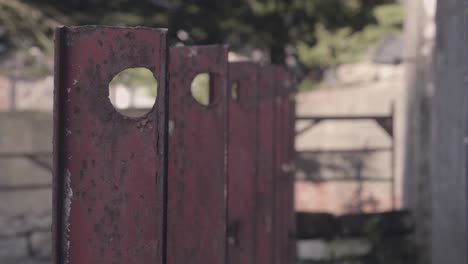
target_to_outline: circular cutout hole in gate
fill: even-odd
[[[142,67],[136,67],[134,68],[129,68],[122,71],[115,75],[109,84],[109,98],[114,108],[121,114],[128,117],[139,117],[144,115],[151,110],[156,101],[158,84],[157,80],[149,69]]]
[[[198,73],[192,81],[191,86],[191,93],[193,97],[197,102],[203,106],[208,106],[211,102],[211,78],[209,73]]]
[[[231,84],[231,99],[235,101],[238,101],[239,99],[239,83],[240,82],[236,81]]]

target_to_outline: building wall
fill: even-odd
[[[50,227],[51,223],[51,190],[48,186],[51,182],[51,172],[44,168],[25,158],[16,158],[0,156],[0,264],[35,264],[50,263],[51,245]],[[0,113],[0,153],[14,153],[51,152],[52,140],[52,119],[51,114],[45,113],[21,112],[9,113]],[[51,156],[41,157],[41,161],[47,164],[51,164]],[[31,185],[42,187],[33,189]],[[30,186],[31,188],[21,189],[26,186]]]
[[[433,105],[431,157],[432,207],[432,264],[439,264],[447,263],[456,264],[463,264],[468,263],[468,226],[467,179],[466,160],[467,110],[466,104],[467,90],[467,66],[468,62],[467,51],[468,44],[467,39],[467,2],[463,0],[438,0],[436,20],[437,30],[436,44],[434,55],[434,94]]]
[[[403,107],[405,114],[405,124],[403,161],[403,206],[410,209],[417,224],[414,236],[414,240],[420,251],[420,264],[430,263],[431,250],[432,210],[431,159],[431,143],[432,135],[431,131],[432,117],[432,100],[434,91],[433,74],[433,64],[432,59],[435,34],[435,0],[411,0],[405,2],[406,13],[405,26],[405,53],[404,57],[405,73],[405,90]]]
[[[398,208],[401,203],[402,169],[401,155],[402,151],[402,134],[404,126],[402,108],[403,82],[403,67],[399,65],[381,65],[368,62],[355,64],[343,65],[337,69],[338,87],[329,87],[301,94],[297,97],[297,107],[296,111],[298,116],[321,115],[340,115],[344,116],[363,115],[389,115],[394,107],[394,130],[395,149],[396,203]],[[361,121],[322,121],[310,130],[296,137],[296,151],[346,149],[387,148],[392,147],[392,140],[382,128],[371,119]],[[300,211],[316,211],[338,214],[356,212],[352,205],[356,203],[355,199],[358,186],[358,182],[327,182],[315,183],[308,181],[301,181],[304,177],[300,163],[298,167],[296,190],[296,209]],[[322,155],[317,157],[315,164],[317,168],[312,168],[316,174],[327,178],[341,175],[355,178],[358,174],[363,177],[390,178],[391,174],[391,153],[387,151],[362,155]],[[375,200],[375,206],[365,206],[365,211],[387,211],[392,209],[391,196],[391,185],[387,182],[368,182],[363,185],[363,199],[370,201]],[[298,131],[307,124],[299,123],[295,126]]]

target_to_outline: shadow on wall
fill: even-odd
[[[322,211],[338,213],[376,212],[382,210],[391,199],[391,194],[389,185],[391,178],[390,169],[382,167],[389,158],[391,154],[387,151],[382,152],[366,151],[365,149],[361,151],[348,153],[324,151],[298,152],[296,158],[296,177],[298,181],[299,188],[298,193],[302,193],[306,192],[313,196],[319,196],[314,202],[310,202],[306,205],[311,209],[305,211]]]

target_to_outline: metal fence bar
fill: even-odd
[[[162,263],[164,243],[163,235],[164,219],[164,159],[166,155],[165,134],[167,123],[165,119],[166,107],[166,31],[146,28],[121,28],[87,26],[83,27],[65,27],[57,30],[56,50],[55,131],[54,214],[55,264],[101,263]],[[113,107],[108,97],[109,91],[108,84],[114,75],[125,69],[136,66],[149,68],[158,80],[159,85],[157,102],[150,112],[140,118],[128,118],[118,113]]]
[[[291,76],[285,68],[277,67],[276,80],[276,99],[275,138],[276,158],[275,162],[276,166],[276,184],[275,197],[277,197],[275,207],[277,212],[276,214],[277,224],[276,228],[277,236],[277,247],[279,263],[293,263],[294,259],[295,244],[294,237],[295,222],[294,215],[294,174],[292,173],[291,160],[293,156],[293,142],[291,138],[294,132],[291,119],[293,111],[290,99],[290,91],[292,84]]]
[[[294,125],[295,121],[295,102],[294,98],[295,90],[294,82],[292,74],[289,72],[285,72],[284,82],[282,87],[283,91],[284,108],[283,112],[284,120],[283,130],[285,131],[283,139],[285,143],[285,159],[282,168],[282,170],[286,175],[287,190],[286,195],[285,215],[287,220],[287,256],[286,263],[296,263],[296,224],[295,201],[294,191],[295,185],[295,174],[293,168],[293,162],[295,154],[295,129]]]
[[[371,148],[351,149],[321,149],[305,150],[297,151],[298,154],[364,154],[378,152],[392,152],[393,148],[391,147],[373,147]]]
[[[282,168],[286,155],[286,148],[284,140],[283,140],[285,132],[284,125],[284,103],[283,90],[284,74],[283,69],[279,66],[275,66],[275,74],[273,77],[275,80],[274,103],[275,101],[274,110],[274,155],[275,153],[274,162],[274,174],[275,188],[274,192],[275,220],[275,226],[274,230],[275,234],[275,263],[280,264],[286,263],[286,254],[285,250],[287,247],[287,239],[286,235],[287,225],[285,214],[286,209],[285,204],[286,195],[288,187]]]
[[[30,156],[41,157],[50,157],[54,154],[52,152],[42,151],[13,151],[9,152],[0,152],[0,158],[21,158]]]
[[[274,259],[274,251],[275,239],[273,230],[274,226],[274,205],[273,201],[274,197],[274,177],[275,173],[274,166],[274,116],[274,103],[275,67],[268,65],[262,67],[260,71],[259,88],[258,123],[258,137],[259,141],[258,152],[257,197],[256,220],[256,254],[255,263],[262,264],[272,264]]]
[[[397,205],[396,196],[396,172],[395,174],[396,168],[395,169],[396,163],[396,151],[395,146],[396,144],[394,134],[394,128],[395,126],[394,121],[395,123],[393,116],[395,115],[395,111],[394,104],[392,104],[391,107],[391,112],[392,118],[389,122],[386,127],[386,129],[384,128],[389,135],[391,135],[392,142],[391,147],[390,167],[391,173],[391,184],[390,188],[391,198],[391,202],[392,210],[396,210]]]
[[[0,192],[10,192],[25,191],[40,190],[45,189],[49,189],[53,186],[51,185],[53,184],[47,183],[43,184],[31,184],[11,185],[0,185]]]
[[[0,159],[13,159],[22,158],[28,160],[33,163],[39,167],[48,171],[52,172],[53,169],[51,164],[50,163],[40,159],[43,158],[49,158],[53,155],[52,154],[51,152],[0,152]]]
[[[226,162],[227,88],[228,65],[227,60],[227,48],[223,46],[200,46],[196,47],[178,47],[170,49],[169,86],[170,91],[169,116],[170,121],[168,171],[167,264],[187,263],[200,264],[217,264],[226,262],[226,215],[227,211]],[[191,95],[191,83],[196,75],[203,72],[210,73],[210,102],[208,106],[200,105]]]
[[[334,178],[320,179],[316,180],[306,179],[298,179],[298,181],[307,182],[319,183],[332,182],[355,182],[359,181],[363,182],[382,183],[388,184],[394,180],[392,178],[388,178],[368,177],[353,178],[351,177],[332,177]]]
[[[341,120],[345,121],[352,120],[386,120],[391,119],[394,117],[391,115],[314,115],[310,116],[297,116],[296,119],[297,121],[320,120],[318,121],[325,120]]]
[[[256,248],[255,241],[256,187],[257,155],[257,133],[258,125],[257,121],[258,105],[258,87],[259,65],[251,62],[229,63],[229,81],[230,97],[229,101],[228,156],[228,256],[227,263],[238,264],[255,264],[255,252]]]

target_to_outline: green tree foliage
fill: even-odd
[[[16,34],[11,35],[12,39],[21,39],[18,34],[26,34],[41,47],[47,46],[42,39],[35,31],[42,31],[44,36],[50,36],[50,24],[34,23],[42,26],[32,26],[28,19],[5,15],[5,8],[14,3],[28,6],[40,11],[42,17],[66,24],[76,24],[138,25],[169,28],[171,43],[200,44],[227,43],[235,51],[248,55],[255,50],[260,50],[267,54],[267,59],[275,63],[285,64],[288,58],[294,57],[300,72],[320,71],[327,67],[360,59],[365,55],[368,46],[377,43],[385,34],[396,33],[402,28],[402,11],[396,0],[217,0],[142,0],[138,1],[120,0],[0,0],[0,21],[8,20],[11,25],[8,28],[21,24]]]
[[[149,69],[142,67],[138,67],[134,68],[130,68],[126,69],[115,75],[109,84],[110,89],[116,89],[117,85],[121,84],[130,89],[135,89],[141,87],[146,88],[150,96],[156,97],[157,93],[158,83],[153,74]]]
[[[372,46],[376,44],[386,36],[399,34],[402,24],[403,18],[403,14],[400,6],[396,4],[388,4],[375,7],[372,11],[372,14],[375,19],[375,23],[370,23],[360,30],[354,30],[350,24],[330,31],[322,22],[315,23],[315,39],[317,40],[310,44],[305,41],[298,41],[297,46],[298,57],[303,64],[309,67],[317,67],[321,68],[346,63],[354,62],[363,58]]]
[[[51,40],[53,36],[53,28],[59,25],[55,20],[45,15],[39,10],[22,2],[14,0],[0,0],[0,29],[3,31],[1,35],[10,34],[9,38],[4,37],[2,45],[10,45],[23,48],[28,48],[34,45],[38,46],[51,52]]]

